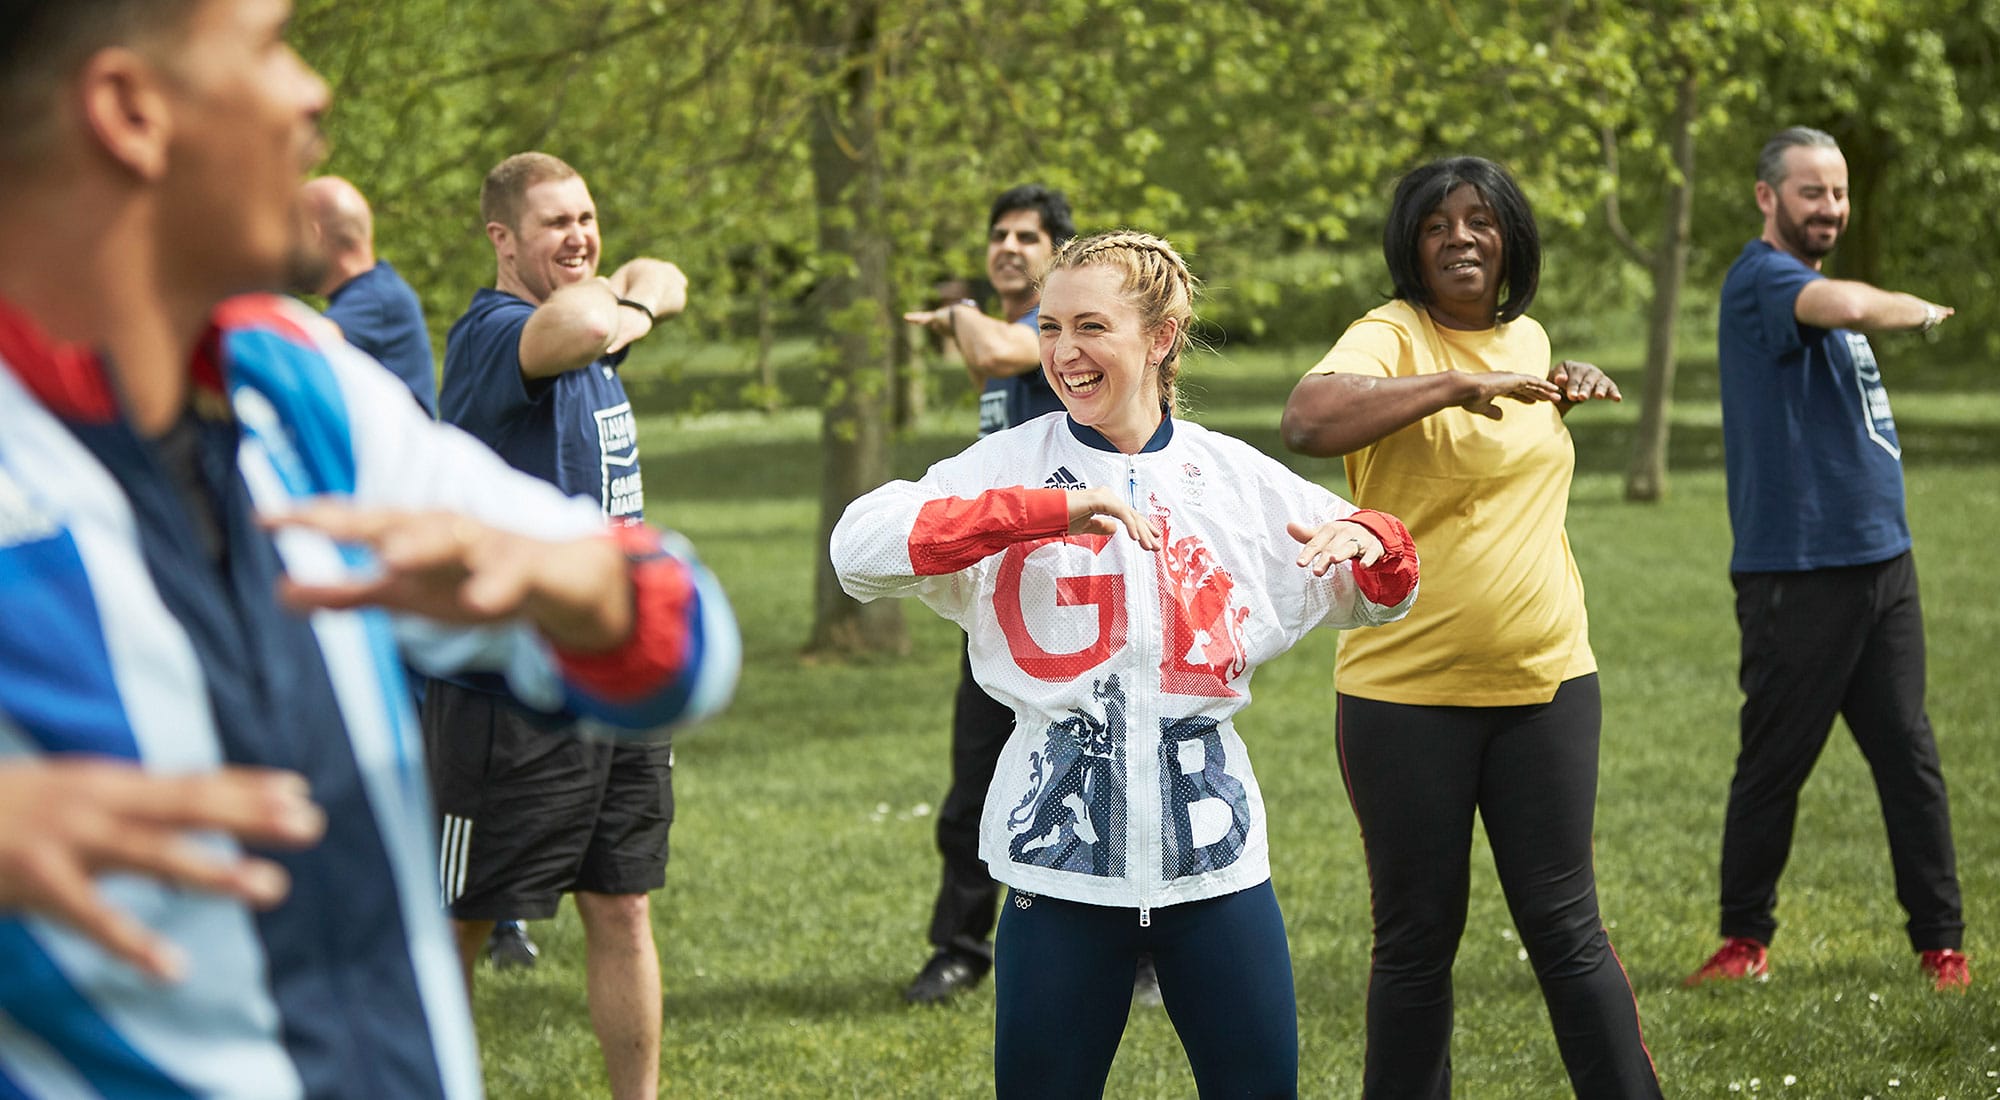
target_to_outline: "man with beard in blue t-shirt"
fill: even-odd
[[[548,739],[551,727],[577,726],[575,717],[542,715],[519,706],[494,683],[437,681],[432,683],[423,713],[444,842],[445,891],[469,985],[474,962],[497,920],[553,917],[562,893],[572,893],[585,930],[590,1010],[615,1098],[652,1097],[657,1093],[661,1021],[661,985],[648,894],[663,884],[672,814],[671,750],[668,744],[616,744],[584,736]],[[481,212],[498,264],[495,288],[480,288],[448,336],[440,407],[442,418],[472,432],[515,467],[594,501],[612,521],[639,522],[643,505],[635,418],[618,373],[631,345],[686,305],[686,279],[676,265],[652,258],[632,259],[606,278],[597,276],[601,242],[594,203],[582,176],[554,156],[530,151],[506,158],[489,173],[481,190]]]
[[[1907,933],[1927,975],[1939,991],[1970,985],[1947,794],[1925,703],[1924,635],[1904,500],[1899,440],[1868,332],[1930,330],[1954,312],[1947,307],[1852,280],[1826,278],[1819,269],[1846,226],[1849,206],[1847,165],[1832,136],[1798,126],[1774,135],[1760,156],[1755,194],[1765,221],[1762,236],[1748,243],[1726,277],[1720,305],[1719,358],[1728,497],[1734,540],[1731,574],[1742,638],[1740,748],[1726,813],[1720,876],[1722,946],[1686,983],[1761,977],[1767,973],[1779,879],[1789,853],[1800,790],[1828,737],[1836,712],[1844,717],[1873,773],[1887,828],[1898,899],[1908,914]]]

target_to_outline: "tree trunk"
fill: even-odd
[[[1672,136],[1672,154],[1679,178],[1669,192],[1665,206],[1662,238],[1653,255],[1652,277],[1653,287],[1639,428],[1625,486],[1627,501],[1657,501],[1666,495],[1670,412],[1676,363],[1676,323],[1687,264],[1694,183],[1694,134],[1698,86],[1693,64],[1685,61],[1676,91]]]
[[[882,222],[882,169],[877,134],[876,1],[797,0],[793,8],[813,54],[819,82],[809,139],[818,217],[817,241],[822,253],[833,260],[819,289],[820,306],[833,347],[826,369],[822,432],[822,472],[814,612],[808,652],[843,653],[905,649],[907,642],[900,605],[892,599],[862,605],[841,592],[828,555],[832,529],[851,500],[888,480],[887,413],[892,394],[894,332],[885,304],[890,300],[889,243]]]

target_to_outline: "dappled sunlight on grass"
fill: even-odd
[[[1606,706],[1595,850],[1604,918],[1637,992],[1645,1033],[1670,1097],[1986,1097],[2000,1092],[2000,963],[1987,900],[2000,894],[2000,868],[1988,850],[2000,827],[2000,724],[1993,716],[1991,647],[2000,630],[1990,533],[2000,509],[2000,400],[1990,382],[1961,393],[1897,388],[1895,349],[1883,353],[1909,457],[1910,508],[1929,623],[1931,707],[1951,788],[1976,985],[1964,997],[1933,994],[1903,939],[1873,787],[1849,736],[1838,728],[1802,801],[1768,983],[1681,989],[1679,981],[1715,947],[1716,869],[1723,803],[1735,752],[1736,647],[1712,362],[1685,365],[1676,409],[1671,492],[1658,505],[1626,505],[1621,487],[1636,411],[1636,363],[1608,360],[1629,401],[1570,414],[1580,456],[1569,529],[1584,580]],[[694,415],[650,407],[640,421],[650,516],[686,530],[721,576],[742,616],[749,663],[733,710],[679,740],[673,862],[655,904],[665,970],[667,1094],[694,1097],[976,1097],[990,1095],[991,982],[943,1009],[911,1010],[898,995],[927,952],[923,934],[938,869],[931,834],[948,775],[947,726],[959,646],[957,631],[912,601],[908,658],[804,664],[797,657],[809,629],[820,469],[817,417],[807,411]],[[1334,757],[1332,635],[1321,633],[1259,672],[1255,702],[1239,719],[1268,801],[1276,892],[1287,917],[1299,998],[1304,1097],[1357,1095],[1369,947],[1368,878]],[[1457,962],[1456,1096],[1515,1100],[1568,1095],[1546,1016],[1480,835],[1475,837],[1467,932]],[[494,1100],[602,1094],[602,1076],[583,1001],[581,935],[567,906],[559,919],[534,926],[545,956],[534,972],[482,976],[477,1009]],[[1197,419],[1275,450],[1278,406],[1321,349],[1238,349],[1189,365]],[[1135,1008],[1107,1096],[1178,1098],[1193,1094],[1183,1055],[1163,1012]],[[943,401],[897,444],[896,470],[910,476],[971,439],[971,406]],[[1309,477],[1338,487],[1340,463],[1279,455]]]

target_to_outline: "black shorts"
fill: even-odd
[[[441,819],[440,872],[444,903],[453,917],[468,920],[544,919],[554,915],[562,893],[644,894],[663,886],[673,808],[671,744],[626,744],[587,736],[579,719],[530,711],[507,698],[440,681],[430,682],[422,715],[434,797]]]

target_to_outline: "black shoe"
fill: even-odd
[[[1159,1006],[1163,1004],[1163,998],[1159,986],[1155,965],[1150,955],[1143,955],[1139,958],[1135,975],[1133,994],[1133,1003],[1148,1006]]]
[[[943,1002],[978,984],[988,967],[951,953],[941,951],[933,955],[904,992],[904,999],[911,1004],[934,1004]]]
[[[486,946],[486,955],[496,970],[534,968],[539,953],[537,947],[529,937],[524,923],[517,921],[509,921],[496,924]]]

